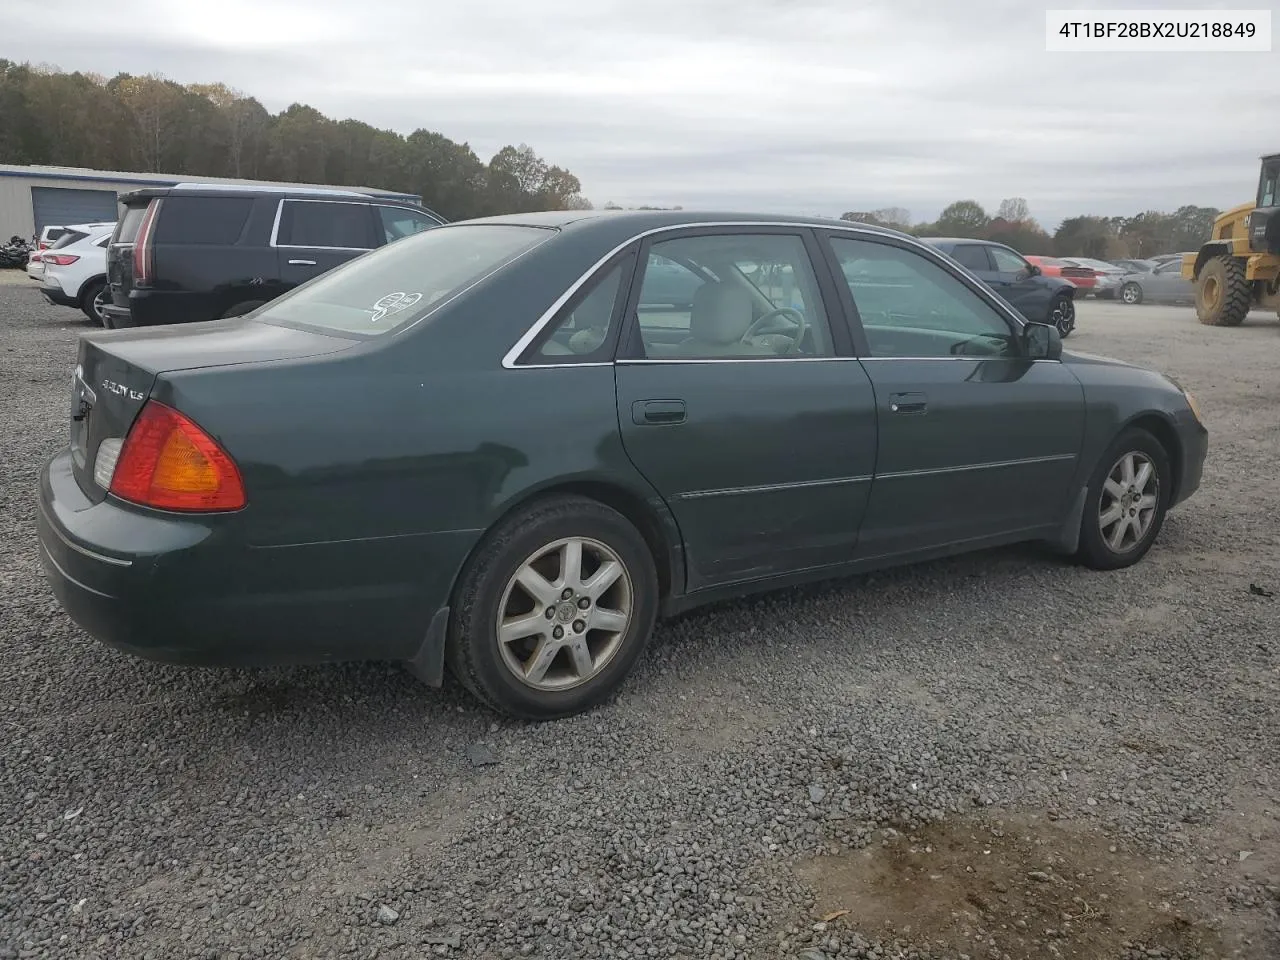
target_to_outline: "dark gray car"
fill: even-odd
[[[1181,256],[1155,265],[1149,272],[1136,272],[1127,274],[1120,283],[1120,301],[1129,304],[1137,304],[1146,301],[1169,303],[1195,303],[1195,286],[1193,281],[1183,278]]]
[[[1010,247],[995,242],[966,238],[931,238],[921,239],[945,253],[976,276],[1030,321],[1054,325],[1062,337],[1068,336],[1075,327],[1074,299],[1077,288],[1067,280],[1044,275],[1039,267],[1031,263]]]

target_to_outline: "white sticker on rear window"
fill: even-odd
[[[377,322],[387,317],[403,311],[416,304],[422,299],[422,294],[418,292],[407,294],[403,292],[395,292],[383,296],[374,303],[371,321]]]

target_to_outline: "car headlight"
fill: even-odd
[[[1192,393],[1184,388],[1181,388],[1188,405],[1197,421],[1203,424],[1203,420],[1197,399]]]
[[[1203,425],[1203,420],[1198,402],[1193,393],[1185,388],[1182,384],[1172,377],[1165,374],[1165,378],[1182,393],[1187,403],[1189,408],[1197,420]]]

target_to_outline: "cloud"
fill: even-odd
[[[220,0],[215,11],[169,0],[58,0],[58,29],[50,31],[48,8],[25,3],[7,12],[0,56],[105,73],[159,71],[182,83],[221,80],[256,96],[272,111],[299,100],[338,118],[349,116],[406,133],[423,126],[469,144],[485,159],[506,143],[528,142],[549,161],[572,169],[593,201],[825,213],[895,205],[925,220],[953,199],[975,198],[993,210],[1003,196],[1023,196],[1046,226],[1081,211],[1116,214],[1195,203],[1226,207],[1250,197],[1260,154],[1277,146],[1255,133],[1272,127],[1271,104],[1248,91],[1272,89],[1275,54],[1049,54],[1044,49],[1044,9],[1018,0],[978,0],[965,4],[915,0],[648,0],[551,0],[519,5],[503,0],[424,4],[403,0],[358,5],[346,0]],[[1128,0],[1124,6],[1159,8],[1162,3]]]

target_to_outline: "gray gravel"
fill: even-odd
[[[132,660],[86,639],[59,610],[38,571],[31,496],[40,462],[64,442],[77,313],[45,305],[30,286],[0,286],[0,470],[0,948],[0,957],[172,958],[337,957],[729,958],[1195,956],[1130,927],[1090,953],[1071,953],[1076,917],[1043,931],[1021,920],[978,932],[907,930],[913,910],[874,915],[868,900],[825,922],[837,865],[860,870],[858,855],[975,839],[975,818],[1021,818],[1033,849],[1047,849],[1048,830],[1070,827],[1100,852],[1075,874],[1086,902],[1096,881],[1150,877],[1151,916],[1182,914],[1216,938],[1203,955],[1280,957],[1280,508],[1280,326],[1266,317],[1236,331],[1201,328],[1187,309],[1083,304],[1069,347],[1155,363],[1199,393],[1213,439],[1203,490],[1169,519],[1155,551],[1136,569],[1092,574],[1030,549],[1003,550],[721,606],[664,626],[621,697],[593,714],[543,726],[500,721],[455,690],[429,691],[387,664],[248,672],[178,669]],[[1067,868],[1034,861],[1029,896],[1048,895]],[[1130,857],[1123,873],[1105,857]]]

